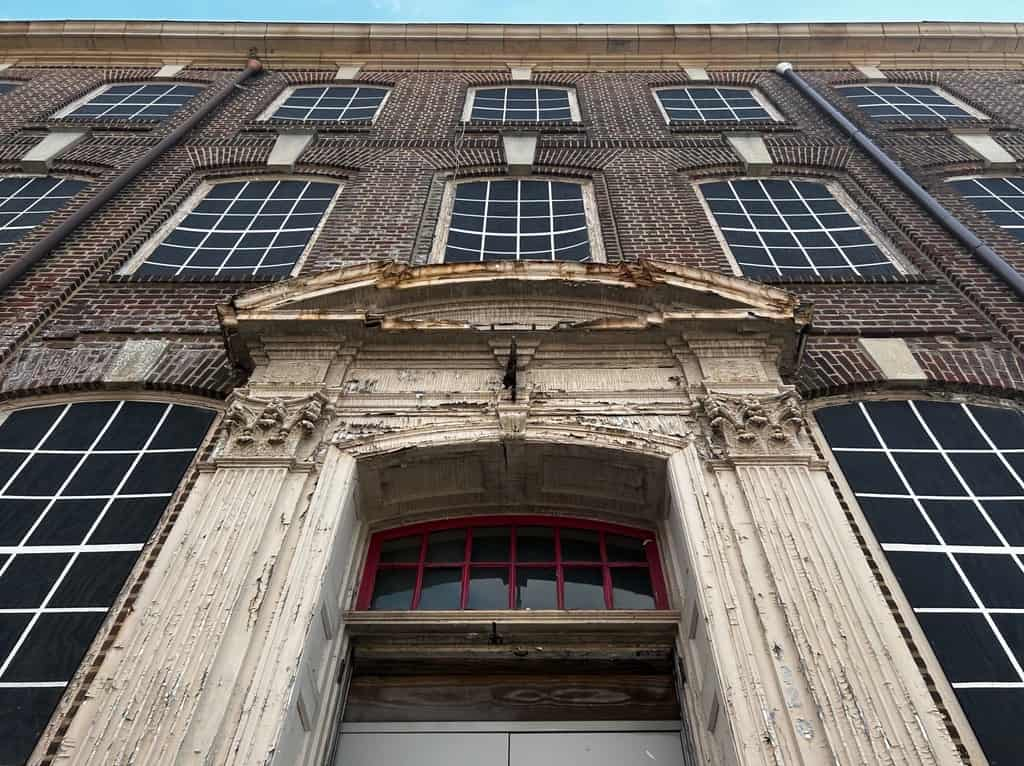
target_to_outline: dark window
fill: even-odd
[[[4,95],[12,91],[17,87],[18,83],[8,82],[0,82],[0,96]]]
[[[950,181],[952,186],[978,209],[986,214],[996,225],[1008,231],[1019,240],[1024,241],[1024,177],[1003,178],[983,177],[979,178]]]
[[[62,208],[80,191],[87,185],[83,182],[52,177],[0,176],[0,252],[45,220],[53,212]]]
[[[0,764],[19,764],[25,761],[160,517],[213,420],[214,412],[199,408],[152,402],[99,401],[25,409],[12,412],[0,425]]]
[[[816,415],[834,454],[952,686],[991,764],[1012,764],[1020,761],[1019,723],[1024,720],[1024,564],[1020,548],[1024,535],[1024,415],[1017,411],[944,402],[900,401],[850,404],[823,409]]]
[[[587,261],[592,258],[582,185],[575,183],[540,180],[497,180],[459,183],[455,188],[455,197],[444,258],[445,262],[458,262],[496,260],[558,260]]]
[[[295,121],[310,121],[314,120],[338,122],[345,121],[369,121],[374,119],[388,92],[386,88],[346,85],[348,86],[317,86],[296,88],[273,113],[272,119]]]
[[[667,601],[653,532],[588,522],[542,517],[494,517],[423,524],[380,533],[372,538],[358,604],[359,609],[389,610],[608,609],[665,609]]]
[[[166,83],[157,84],[135,84],[110,86],[64,116],[70,118],[140,120],[162,120],[176,112],[189,100],[200,92],[201,88],[197,86]]]
[[[899,273],[891,261],[824,184],[804,181],[747,179],[704,183],[700,189],[732,253],[745,276],[756,278],[768,278],[786,274],[795,276],[886,275]]]
[[[890,85],[886,84],[843,87],[836,89],[872,119],[883,121],[946,120],[964,120],[977,119],[974,115],[928,86],[900,85]]]
[[[750,89],[740,88],[688,87],[684,88],[659,89],[656,94],[670,122],[704,122],[725,121],[738,122],[756,120],[773,120],[772,116]]]
[[[202,275],[227,279],[238,276],[280,277],[289,275],[306,248],[338,189],[336,184],[295,180],[232,181],[217,184],[156,248],[135,273],[174,278],[180,275]]]
[[[519,121],[537,122],[560,121],[569,121],[573,119],[568,90],[536,87],[503,87],[499,88],[479,88],[474,93],[470,119],[502,122]]]

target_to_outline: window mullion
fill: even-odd
[[[425,563],[427,547],[428,533],[424,533],[421,535],[419,559],[417,568],[411,609],[415,610],[419,608],[421,594],[425,567]]]

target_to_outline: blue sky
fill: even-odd
[[[136,0],[39,0],[16,4],[11,0],[8,10],[31,11],[31,16],[0,11],[0,18],[75,19],[115,19],[240,20],[430,22],[579,23],[687,23],[765,21],[840,21],[925,20],[1024,21],[1020,5],[1012,0],[901,0],[850,0],[834,4],[811,0],[790,0],[786,2],[727,2],[719,0],[523,0],[362,0],[351,2],[332,0],[224,0],[214,3],[202,0],[176,0],[172,3],[140,3]]]

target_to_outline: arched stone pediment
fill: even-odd
[[[243,364],[250,363],[248,347],[259,337],[296,335],[345,338],[350,341],[382,332],[420,331],[429,333],[522,331],[531,332],[615,331],[630,332],[688,326],[693,329],[727,325],[732,332],[743,322],[746,331],[770,334],[778,347],[794,352],[799,329],[809,323],[810,311],[788,292],[744,279],[691,267],[648,261],[634,264],[591,264],[536,262],[493,262],[415,266],[390,263],[357,266],[289,280],[246,292],[221,309],[222,323],[232,351]]]
[[[799,305],[798,298],[784,291],[740,278],[689,267],[649,261],[633,264],[587,264],[518,261],[414,266],[390,263],[351,267],[294,279],[249,291],[233,300],[237,312],[341,316],[355,312],[399,323],[441,321],[459,325],[500,325],[506,319],[540,325],[546,318],[565,321],[616,319],[682,312],[745,310],[767,317],[793,316]],[[496,304],[494,298],[503,295],[510,297],[512,304]]]

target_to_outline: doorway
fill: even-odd
[[[684,766],[690,762],[670,653],[655,658],[557,659],[486,659],[386,661],[355,658],[333,766],[601,766]]]

